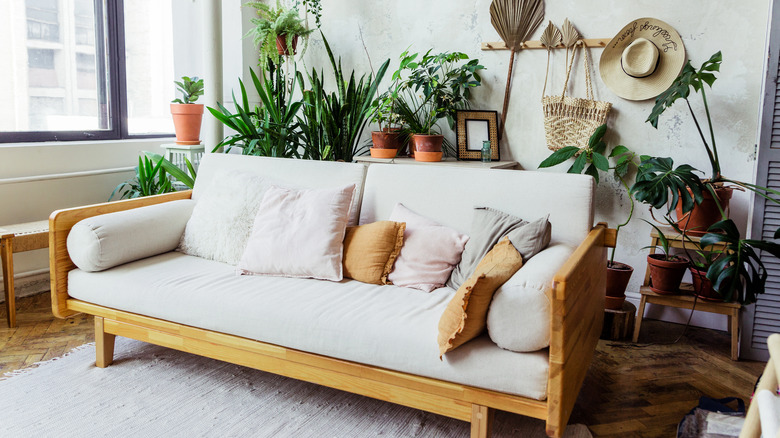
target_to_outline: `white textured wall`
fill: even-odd
[[[568,17],[585,38],[611,38],[627,23],[640,17],[653,17],[667,22],[682,35],[687,52],[696,67],[719,49],[724,59],[719,79],[709,94],[724,174],[737,180],[752,181],[755,157],[753,151],[756,142],[769,4],[767,0],[740,1],[738,8],[731,2],[662,0],[651,2],[628,2],[616,0],[597,0],[582,2],[547,0],[545,24],[533,35],[536,40],[549,19],[559,26]],[[360,27],[375,68],[385,59],[391,58],[391,69],[397,68],[397,56],[410,45],[412,51],[462,51],[479,58],[485,68],[483,85],[475,93],[475,108],[501,110],[509,53],[505,51],[480,51],[480,42],[501,40],[490,24],[489,0],[462,0],[438,1],[398,0],[390,2],[347,0],[324,1],[323,30],[335,52],[342,56],[344,66],[354,66],[360,71],[368,71],[367,58],[358,35]],[[592,49],[596,98],[614,103],[609,122],[610,129],[609,144],[621,143],[642,154],[673,157],[676,163],[689,163],[709,173],[709,165],[693,124],[683,102],[665,113],[657,131],[645,122],[653,101],[633,102],[619,99],[599,80],[598,65],[601,49]],[[506,131],[501,146],[501,157],[519,161],[524,169],[534,169],[549,153],[544,144],[543,122],[540,105],[546,58],[545,50],[518,52]],[[639,219],[650,217],[642,207],[637,216],[620,236],[617,259],[633,265],[636,270],[628,291],[637,293],[643,278],[646,254],[641,248],[649,243],[650,226]],[[605,180],[598,187],[596,220],[615,226],[627,211],[627,198],[613,181]],[[329,71],[328,63],[317,36],[311,44],[305,60],[308,66],[321,66]],[[744,193],[735,193],[732,203],[732,217],[744,226],[750,200]],[[555,51],[552,61],[552,89],[560,92],[564,70],[564,52]],[[575,95],[583,95],[583,73],[580,69],[576,74]]]

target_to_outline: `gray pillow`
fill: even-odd
[[[522,256],[524,263],[534,255],[539,252],[549,244],[551,233],[551,226],[548,220],[548,216],[529,222],[515,216],[488,207],[476,207],[474,211],[469,242],[466,245],[459,264],[454,269],[447,283],[450,288],[457,289],[470,277],[478,264],[500,239],[508,235],[510,240]]]

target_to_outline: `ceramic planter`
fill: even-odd
[[[607,266],[606,289],[606,300],[605,309],[618,310],[622,309],[623,304],[625,300],[625,291],[634,269],[630,266],[619,262],[613,262]]]
[[[289,54],[296,55],[297,42],[299,37],[296,35],[292,38],[291,47],[288,47],[287,42],[287,34],[279,34],[276,38],[276,44],[279,56],[280,55],[288,56]]]
[[[691,235],[701,236],[707,233],[707,229],[713,224],[721,220],[721,215],[717,205],[709,190],[704,190],[702,194],[703,198],[701,204],[695,205],[693,209],[687,214],[682,214],[682,206],[679,202],[676,208],[676,212],[680,229],[685,231]],[[721,187],[714,189],[721,207],[726,212],[733,193],[733,188],[729,187]]]
[[[373,147],[377,149],[401,149],[403,139],[401,131],[397,130],[384,129],[380,131],[371,131]]]
[[[398,149],[382,148],[370,147],[370,153],[371,157],[376,158],[382,158],[387,159],[396,157],[398,153]]]
[[[412,149],[412,154],[417,161],[433,162],[437,161],[441,161],[443,155],[442,146],[444,137],[441,135],[413,134],[410,139],[410,145]]]
[[[651,283],[650,288],[653,292],[664,295],[678,294],[680,284],[689,264],[688,259],[677,256],[675,260],[664,260],[666,257],[662,254],[650,254],[647,259],[650,272]]]
[[[701,299],[708,301],[713,301],[722,302],[723,300],[722,296],[716,291],[713,288],[712,282],[706,277],[706,270],[702,271],[694,267],[690,267],[690,270],[692,278],[692,283],[694,295],[695,295]]]
[[[204,108],[204,104],[181,104],[173,103],[170,105],[176,136],[176,142],[179,144],[191,145],[196,144],[200,144],[200,137],[201,125]]]

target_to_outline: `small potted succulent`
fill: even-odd
[[[182,99],[177,98],[173,100],[170,106],[176,134],[176,142],[180,144],[199,144],[202,119],[204,109],[204,105],[195,103],[204,93],[204,87],[203,80],[196,77],[189,77],[185,76],[179,81],[174,81],[178,89],[182,94]]]
[[[410,54],[406,50],[400,56],[402,65],[398,72],[399,79],[402,72],[408,72],[408,77],[400,82],[399,88],[401,92],[395,108],[406,126],[404,132],[410,135],[410,149],[417,161],[440,161],[443,154],[444,137],[435,125],[441,119],[446,118],[451,129],[454,129],[456,110],[469,108],[470,90],[482,84],[479,70],[485,69],[477,59],[471,59],[463,52],[446,52],[433,55],[430,50],[417,61],[418,54]],[[452,148],[447,145],[452,154]]]
[[[636,167],[635,159],[636,154],[623,145],[618,145],[612,148],[608,156],[606,154],[607,146],[603,139],[607,131],[607,125],[600,125],[589,138],[588,146],[583,149],[573,146],[566,146],[554,152],[540,164],[538,168],[545,168],[555,166],[574,158],[574,162],[568,170],[568,173],[584,173],[592,176],[598,185],[600,180],[598,171],[611,172],[614,178],[626,192],[629,200],[629,211],[626,220],[616,226],[616,240],[620,235],[620,229],[628,224],[633,216],[635,204],[627,180],[628,174],[632,167]],[[621,309],[625,300],[625,292],[629,281],[635,269],[631,266],[614,260],[616,247],[613,247],[607,267],[606,303],[605,308],[615,310]],[[614,159],[615,165],[610,167],[609,158]]]
[[[308,29],[300,15],[297,8],[284,8],[277,0],[275,9],[260,1],[249,2],[245,5],[257,9],[257,17],[250,19],[255,27],[247,33],[253,35],[254,43],[258,46],[261,61],[269,58],[275,59],[279,56],[288,56],[296,54],[298,39],[302,38],[306,39],[315,29]]]

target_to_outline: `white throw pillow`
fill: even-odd
[[[389,219],[390,221],[407,223],[404,233],[404,244],[396,261],[394,270],[388,275],[388,279],[393,285],[414,288],[430,292],[445,285],[453,269],[459,262],[469,237],[410,210],[399,203],[395,207]]]
[[[171,251],[176,248],[183,233],[188,219],[193,211],[194,201],[188,199],[174,201],[91,217],[80,221],[73,226],[68,235],[67,240],[68,255],[77,267],[84,271],[91,272],[101,271],[122,264]]]
[[[489,336],[499,347],[516,352],[532,352],[548,347],[550,342],[551,327],[550,323],[551,303],[547,291],[551,288],[553,277],[574,251],[573,247],[563,244],[556,244],[548,247],[531,258],[509,280],[495,291],[487,317],[487,325]]]
[[[270,184],[267,180],[252,173],[223,170],[216,174],[209,185],[198,199],[179,245],[179,250],[186,254],[236,265],[241,258],[252,228],[252,223],[264,194]]]
[[[272,185],[266,192],[255,219],[250,238],[238,266],[239,274],[255,274],[340,281],[343,277],[342,265],[343,243],[351,205],[356,186],[352,184],[344,187],[327,189],[293,189]]]

